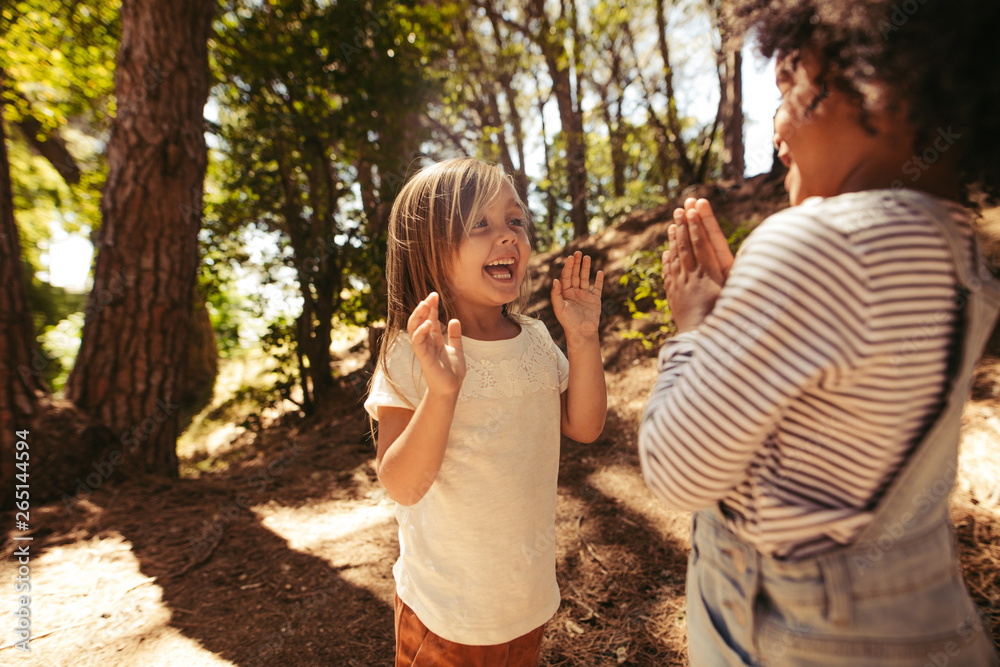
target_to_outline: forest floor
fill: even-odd
[[[36,667],[131,665],[146,666],[254,665],[390,665],[393,650],[392,565],[399,551],[392,503],[376,479],[368,421],[359,406],[367,379],[367,352],[361,336],[344,341],[338,363],[345,399],[337,408],[303,419],[286,401],[268,401],[262,362],[246,356],[223,365],[214,400],[181,441],[182,477],[99,482],[91,492],[31,509],[30,567],[32,640],[30,654],[12,647],[17,569],[12,534],[7,534],[0,569],[0,616],[9,627],[0,627],[0,664]],[[543,648],[544,665],[686,665],[684,582],[690,515],[661,508],[642,480],[635,443],[638,418],[654,378],[656,345],[644,345],[635,332],[655,337],[662,321],[631,318],[617,278],[665,241],[666,209],[633,216],[619,225],[556,254],[541,254],[533,260],[539,318],[553,325],[545,289],[563,253],[580,248],[608,272],[603,338],[609,389],[609,418],[603,435],[591,445],[562,442],[556,538],[562,605],[548,626]],[[972,594],[1000,636],[1000,357],[984,358],[965,414],[960,479],[951,503],[964,567]],[[725,201],[717,207],[723,220],[759,221],[777,207],[780,198],[745,190],[699,192]],[[992,211],[986,232],[1000,240],[1000,211]]]

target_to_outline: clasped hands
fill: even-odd
[[[662,255],[662,259],[666,298],[678,332],[693,330],[699,325],[713,308],[733,263],[733,255],[709,202],[705,199],[688,198],[684,203],[684,208],[675,208],[672,223],[668,229],[669,248]]]

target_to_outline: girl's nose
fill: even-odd
[[[516,243],[517,237],[516,231],[507,225],[504,225],[503,230],[499,233],[498,238],[500,244],[512,243]]]

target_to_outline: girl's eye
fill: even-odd
[[[509,221],[509,224],[512,224],[516,226],[523,226],[523,220],[520,218],[514,218]]]
[[[483,228],[487,226],[488,224],[486,220],[482,219],[472,225],[472,228]]]

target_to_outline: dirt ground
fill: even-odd
[[[31,509],[30,567],[32,640],[30,654],[12,646],[17,544],[7,532],[0,570],[0,616],[8,626],[0,633],[0,664],[36,667],[104,665],[178,666],[223,665],[389,665],[393,644],[391,567],[398,553],[393,506],[375,477],[368,423],[358,403],[366,378],[366,353],[361,343],[345,350],[339,363],[345,399],[336,409],[304,419],[280,402],[260,411],[259,417],[205,438],[203,451],[188,453],[182,479],[149,478],[101,483],[91,493]],[[689,515],[662,509],[642,481],[635,444],[637,421],[655,374],[655,351],[622,334],[628,330],[656,331],[659,321],[631,319],[616,279],[636,251],[653,248],[665,240],[664,211],[635,216],[621,225],[575,246],[591,253],[609,274],[603,337],[610,393],[608,426],[599,440],[586,446],[565,440],[562,449],[556,538],[562,605],[548,627],[544,647],[545,665],[686,665],[684,584]],[[952,501],[969,589],[1000,637],[1000,359],[985,359],[966,413],[960,483]],[[701,193],[729,197],[723,210],[727,219],[761,219],[771,210],[742,191]],[[535,259],[539,318],[553,322],[543,298],[555,257],[542,255]]]

